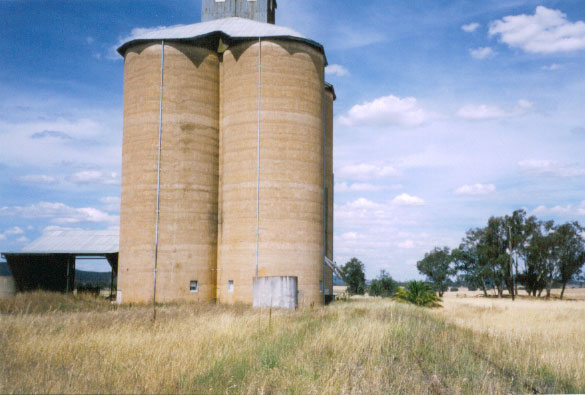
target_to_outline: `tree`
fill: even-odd
[[[562,285],[560,297],[562,300],[567,283],[574,278],[576,278],[581,269],[585,263],[585,255],[584,240],[582,234],[584,229],[576,222],[563,224],[555,230],[557,243],[559,243],[558,248],[558,280]]]
[[[458,275],[459,280],[465,283],[470,290],[480,288],[486,297],[489,295],[487,294],[488,284],[492,283],[492,276],[491,269],[485,258],[479,253],[482,246],[482,241],[485,233],[482,228],[468,230],[465,237],[459,247],[451,252],[451,258],[454,265],[453,269]]]
[[[370,284],[368,294],[372,296],[391,297],[396,291],[397,285],[390,275],[383,270],[382,269],[379,276],[377,279],[373,279]]]
[[[393,298],[396,300],[411,303],[424,307],[440,307],[439,303],[441,300],[436,294],[434,289],[429,284],[422,281],[411,281],[407,283],[405,287],[400,287]]]
[[[425,254],[425,256],[422,260],[417,262],[417,269],[428,278],[428,279],[433,285],[435,289],[439,294],[439,297],[442,297],[444,292],[448,289],[448,284],[449,276],[454,273],[451,267],[451,257],[450,250],[447,246],[442,248],[436,247],[430,252]]]
[[[366,286],[364,270],[364,264],[358,259],[354,257],[344,265],[341,267],[343,274],[343,279],[345,283],[349,286],[348,290],[350,294],[356,294],[363,295],[365,292]]]

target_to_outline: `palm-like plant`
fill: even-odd
[[[441,299],[436,294],[434,289],[428,284],[423,281],[409,281],[405,287],[400,287],[393,298],[396,300],[410,303],[424,307],[441,307],[440,303]]]

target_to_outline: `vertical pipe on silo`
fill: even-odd
[[[157,185],[156,208],[155,235],[154,267],[153,296],[153,300],[154,318],[156,318],[156,280],[157,274],[158,252],[159,230],[160,195],[160,185],[161,163],[162,137],[162,117],[163,95],[164,67],[164,39],[161,42],[161,59],[160,82],[159,117],[158,161],[157,166]]]
[[[256,277],[258,277],[259,271],[259,216],[260,212],[259,208],[260,178],[260,144],[261,122],[261,78],[262,74],[261,49],[261,36],[258,40],[259,45],[258,60],[258,110],[257,121],[258,125],[257,134],[257,192],[256,219]]]
[[[323,118],[322,124],[323,128],[322,135],[322,146],[323,168],[322,180],[323,182],[323,241],[322,268],[322,277],[323,307],[326,303],[325,286],[326,288],[325,277],[325,266],[327,251],[327,228],[326,228],[328,219],[326,201],[328,199],[326,195],[326,187],[327,183],[326,174],[326,136],[327,114],[326,96],[325,75],[325,61],[323,64],[322,98]]]

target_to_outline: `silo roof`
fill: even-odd
[[[36,254],[65,254],[88,255],[97,255],[119,253],[119,229],[113,229],[111,230],[59,230],[49,231],[45,233],[39,238],[29,244],[19,251],[15,252],[5,253],[7,255]]]
[[[159,40],[174,40],[178,41],[201,38],[216,34],[222,35],[234,40],[242,39],[267,38],[285,38],[303,42],[312,46],[324,53],[324,49],[322,45],[305,37],[292,29],[272,24],[264,23],[248,19],[236,17],[232,17],[187,25],[176,26],[150,31],[134,36],[119,47],[117,51],[123,56],[127,48],[133,44],[143,42]]]

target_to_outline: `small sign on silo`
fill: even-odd
[[[266,277],[255,277],[253,283],[253,307],[258,308],[271,307],[289,309],[295,309],[298,305],[298,278],[290,276],[268,276]]]

